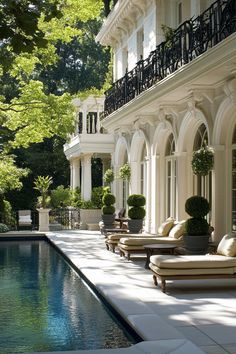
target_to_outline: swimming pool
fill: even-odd
[[[48,351],[59,351],[72,350],[127,347],[136,342],[124,328],[117,322],[112,314],[60,254],[47,241],[1,241],[0,246],[0,354]]]

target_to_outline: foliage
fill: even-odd
[[[209,225],[207,221],[204,217],[207,215],[210,210],[210,206],[209,203],[206,198],[205,198],[201,196],[192,196],[186,200],[185,206],[185,210],[192,218],[188,219],[185,224],[185,229],[187,234],[189,235],[198,236],[205,235],[209,233]]]
[[[207,199],[201,196],[192,196],[186,200],[185,207],[185,211],[191,216],[195,218],[201,218],[205,216],[209,213],[210,209],[210,207],[209,203]]]
[[[207,235],[209,232],[209,225],[206,219],[202,218],[188,218],[190,219],[186,220],[185,227],[186,233],[189,235],[195,236],[202,235]]]
[[[143,207],[137,206],[135,206],[131,208],[128,211],[128,215],[130,219],[143,219],[145,217],[146,213],[145,209]]]
[[[18,168],[15,163],[13,155],[8,155],[4,153],[0,153],[0,193],[5,193],[7,190],[12,189],[20,189],[22,186],[21,178],[27,175],[29,171],[26,169]]]
[[[107,193],[103,195],[102,199],[102,203],[107,206],[113,205],[115,203],[116,199],[114,195],[110,193]]]
[[[164,34],[165,38],[165,46],[166,48],[171,47],[172,43],[172,41],[174,34],[174,30],[170,27],[163,24],[162,23],[161,28]]]
[[[34,184],[35,185],[34,189],[38,190],[41,194],[42,195],[38,198],[39,204],[41,208],[45,208],[49,205],[50,201],[50,197],[48,195],[49,188],[50,186],[53,182],[51,177],[49,176],[39,176],[35,179]]]
[[[12,207],[9,201],[4,198],[3,195],[0,195],[0,223],[3,223],[9,226],[10,228],[15,229],[16,225],[16,218],[12,211]]]
[[[101,186],[99,187],[94,187],[92,190],[91,201],[95,207],[96,208],[100,209],[102,206],[103,189],[103,187]]]
[[[129,196],[127,200],[127,204],[132,207],[128,210],[128,214],[129,218],[134,219],[142,219],[145,217],[146,213],[145,209],[143,208],[146,203],[146,199],[144,195],[140,194],[133,194]]]
[[[0,233],[4,233],[9,231],[9,230],[8,226],[2,223],[0,223]]]
[[[131,177],[131,168],[127,162],[125,165],[124,163],[124,165],[120,167],[118,175],[121,179],[129,181]]]
[[[109,184],[113,182],[114,180],[114,173],[112,169],[107,169],[105,173],[104,174],[103,178],[104,182]]]
[[[41,142],[47,137],[52,137],[56,134],[64,137],[74,129],[72,97],[62,89],[57,91],[56,95],[50,91],[40,75],[43,70],[48,70],[55,64],[59,57],[57,50],[59,44],[68,43],[73,39],[77,41],[84,36],[86,37],[86,29],[83,29],[83,23],[98,17],[102,7],[102,1],[84,0],[55,0],[45,1],[37,0],[33,2],[28,0],[20,1],[9,0],[1,2],[0,15],[1,22],[0,71],[0,79],[4,86],[0,100],[0,126],[9,131],[9,139],[4,144],[1,154],[8,154],[11,149],[17,147],[27,147],[31,144]],[[0,179],[4,189],[15,188],[16,182],[4,184],[4,179],[0,173]],[[16,176],[17,172],[12,174]]]
[[[115,213],[115,208],[113,204],[115,204],[116,199],[114,195],[106,192],[106,193],[103,194],[102,201],[103,206],[102,207],[102,214],[109,215],[111,215]]]
[[[191,162],[192,166],[193,173],[197,175],[199,175],[206,176],[212,169],[214,165],[214,155],[212,151],[212,150],[205,146],[198,150],[193,152],[193,157]]]
[[[133,194],[129,196],[127,200],[127,204],[130,206],[144,206],[146,204],[146,200],[144,195],[140,194]]]
[[[55,189],[51,191],[51,204],[53,208],[63,207],[70,206],[71,204],[72,194],[70,188],[64,188],[64,186],[62,184]]]
[[[107,215],[113,215],[115,212],[115,207],[112,205],[104,205],[102,208],[102,214]]]

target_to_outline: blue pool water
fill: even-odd
[[[0,354],[48,351],[63,351],[70,350],[126,347],[135,342],[114,319],[102,302],[97,298],[78,275],[57,251],[45,241],[24,241],[0,242]]]

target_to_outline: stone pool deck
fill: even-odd
[[[107,251],[104,242],[104,238],[99,232],[93,231],[77,230],[73,231],[60,231],[47,233],[47,237],[65,254],[76,267],[80,269],[90,282],[94,284],[98,290],[136,331],[145,340],[129,348],[86,351],[62,352],[64,353],[93,354],[139,354],[143,353],[156,354],[199,354],[203,353],[226,354],[236,354],[236,280],[200,280],[168,282],[166,294],[152,284],[152,272],[144,268],[145,258],[139,256],[128,261],[124,258],[120,258],[119,254]]]

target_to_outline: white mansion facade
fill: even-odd
[[[215,227],[214,238],[218,241],[225,233],[236,229],[236,0],[219,0],[215,2],[207,0],[117,0],[96,37],[103,46],[112,46],[114,67],[114,84],[106,93],[101,124],[113,139],[111,162],[115,174],[124,163],[131,165],[131,180],[129,184],[117,179],[113,184],[113,191],[117,199],[117,210],[126,204],[127,194],[142,193],[147,197],[146,209],[145,230],[155,234],[161,222],[171,215],[179,221],[187,217],[184,207],[187,198],[196,194],[205,196],[211,203],[210,223]],[[206,143],[214,152],[214,169],[207,177],[200,177],[193,174],[191,166],[192,154]]]

